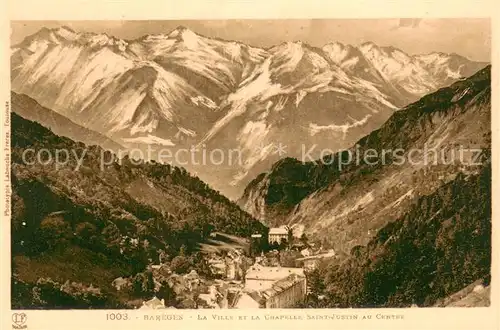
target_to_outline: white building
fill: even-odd
[[[269,244],[273,244],[275,242],[279,244],[281,244],[281,243],[283,239],[287,239],[288,235],[287,229],[282,227],[278,227],[280,228],[271,228],[269,231],[268,238]]]

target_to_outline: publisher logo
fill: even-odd
[[[27,319],[27,315],[24,313],[15,313],[12,315],[13,327],[15,329],[26,329],[27,327],[25,324]]]

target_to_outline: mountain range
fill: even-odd
[[[317,146],[317,150],[328,148],[333,152],[347,148],[363,136],[378,128],[397,110],[427,94],[472,74],[488,64],[471,61],[457,54],[434,53],[422,55],[410,55],[398,49],[367,43],[357,46],[330,43],[321,48],[313,47],[302,42],[287,42],[265,49],[237,42],[205,37],[182,26],[166,34],[147,35],[133,40],[123,40],[105,34],[79,33],[67,27],[43,29],[11,48],[11,79],[13,92],[30,96],[44,107],[52,110],[85,128],[101,134],[127,148],[168,148],[173,151],[194,147],[207,149],[238,150],[242,156],[239,164],[182,164],[189,170],[232,199],[239,197],[247,183],[282,157],[277,151],[279,145],[286,147],[286,156],[299,157],[303,146]],[[320,156],[316,150],[312,157]]]

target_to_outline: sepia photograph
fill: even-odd
[[[9,106],[10,148],[5,176],[9,177],[11,310],[314,309],[489,307],[491,303],[492,217],[491,22],[489,18],[421,18],[141,20],[10,21],[10,101]],[[14,314],[13,323],[23,325],[23,314]]]

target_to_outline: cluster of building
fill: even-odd
[[[244,253],[238,249],[227,251],[227,255],[222,256],[215,254],[208,259],[208,263],[211,271],[214,275],[218,275],[222,278],[225,278],[229,280],[240,280],[244,277],[244,273],[242,265],[243,263]]]
[[[307,270],[312,270],[317,267],[317,266],[321,260],[334,257],[336,256],[334,250],[329,250],[325,251],[320,248],[318,249],[313,249],[313,244],[307,244],[307,246],[301,242],[291,244],[289,248],[293,250],[299,251],[302,256],[301,258],[297,258],[296,260],[304,265],[303,268]],[[278,227],[274,228],[270,228],[268,235],[268,241],[270,245],[275,243],[280,244],[289,237],[289,228],[285,227]],[[294,227],[292,232],[294,238],[299,237],[302,232],[304,228],[296,228]]]
[[[226,279],[222,280],[215,280],[215,284],[211,285],[207,293],[200,294],[198,298],[203,301],[203,308],[209,308],[222,309],[226,308],[233,309],[264,308],[289,308],[304,300],[307,293],[307,284],[304,269],[300,268],[278,267],[267,267],[256,263],[247,270],[243,281]]]
[[[207,292],[199,294],[197,298],[199,308],[224,309],[228,308],[233,309],[272,308],[290,308],[295,306],[305,298],[307,293],[307,288],[306,277],[302,268],[273,267],[267,267],[255,264],[247,272],[244,283],[240,281],[215,280],[214,284],[210,285]],[[162,309],[166,308],[164,299],[153,298],[142,303],[141,309]]]
[[[288,247],[289,251],[286,253],[297,254],[295,267],[281,267],[280,251],[270,251],[268,255],[255,258],[255,263],[251,265],[253,261],[248,259],[243,250],[235,249],[222,253],[214,253],[206,259],[213,275],[218,275],[218,279],[214,280],[202,281],[206,284],[200,284],[200,278],[195,274],[178,275],[163,271],[163,265],[151,265],[154,275],[161,273],[168,275],[168,279],[177,294],[183,293],[176,288],[184,288],[190,292],[199,291],[196,295],[196,308],[212,308],[217,309],[232,308],[237,309],[260,308],[289,308],[294,307],[305,299],[308,292],[305,272],[314,269],[322,259],[335,257],[335,252],[331,250],[314,249],[311,245],[297,242]],[[268,239],[270,244],[280,244],[289,237],[289,229],[284,227],[270,229]],[[155,297],[152,299],[144,302],[141,308],[156,309],[165,308],[165,302]],[[114,283],[118,291],[128,283],[122,278],[117,278]],[[261,234],[256,234],[251,237],[261,238]],[[203,287],[202,291],[198,290]]]

